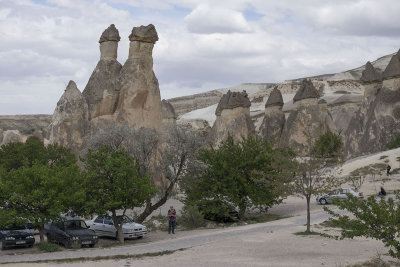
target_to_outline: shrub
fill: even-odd
[[[388,149],[392,149],[400,147],[400,134],[399,134],[393,139],[395,140],[393,140],[386,145],[386,146]]]
[[[203,215],[199,210],[197,206],[191,206],[193,205],[189,206],[184,206],[180,217],[178,217],[179,223],[186,228],[191,229],[201,227],[205,225]]]

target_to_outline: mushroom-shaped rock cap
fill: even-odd
[[[217,107],[215,114],[217,115],[221,115],[222,110],[227,109],[233,109],[237,107],[250,107],[251,103],[246,92],[247,91],[239,92],[231,92],[230,89],[227,93],[222,96]]]
[[[376,69],[374,68],[372,64],[368,61],[365,66],[365,70],[362,71],[361,81],[366,82],[374,82],[381,81],[382,76],[380,72]]]
[[[384,71],[382,75],[382,78],[386,79],[387,78],[395,77],[396,76],[400,76],[400,50],[397,54],[393,55],[389,63]]]
[[[268,99],[265,105],[266,109],[267,107],[276,106],[283,106],[284,104],[281,92],[275,87],[270,94]]]
[[[105,42],[108,41],[114,41],[119,42],[121,38],[120,39],[119,32],[116,28],[114,24],[111,24],[102,34],[100,38],[99,43]]]
[[[162,115],[163,119],[176,119],[177,117],[173,107],[170,102],[166,101],[168,100],[163,99],[162,102]]]
[[[310,79],[305,79],[303,80],[302,81],[300,87],[293,99],[293,103],[294,102],[305,99],[314,98],[319,98],[319,94],[317,90],[314,86]]]
[[[129,36],[129,40],[132,41],[138,41],[150,43],[154,43],[159,40],[158,39],[158,35],[155,28],[153,24],[149,24],[148,26],[133,27],[131,34]]]
[[[324,99],[320,99],[318,102],[318,104],[327,104],[327,101]]]

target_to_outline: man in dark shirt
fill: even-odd
[[[170,206],[170,209],[168,211],[169,224],[168,233],[171,234],[171,230],[172,230],[172,234],[174,234],[176,222],[176,210],[172,207],[174,206]]]

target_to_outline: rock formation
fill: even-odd
[[[269,140],[274,141],[279,141],[284,126],[286,121],[284,113],[282,110],[284,104],[281,92],[275,87],[271,93],[265,105],[265,113],[263,121],[260,128],[260,132],[261,136]]]
[[[320,135],[328,131],[336,131],[336,129],[331,116],[327,108],[326,102],[323,101],[318,104],[318,99],[319,95],[318,92],[310,80],[303,80],[300,87],[293,100],[297,108],[291,111],[287,119],[281,135],[280,144],[282,146],[289,146],[301,152],[308,138],[316,138]]]
[[[162,102],[162,117],[164,129],[165,128],[169,126],[177,124],[176,123],[177,115],[176,115],[173,107],[167,100],[163,99]]]
[[[352,118],[348,129],[345,134],[346,138],[345,143],[345,153],[347,157],[380,151],[385,149],[386,144],[393,140],[400,132],[400,52],[395,55],[393,55],[382,76],[382,83],[378,80],[371,81],[377,89],[373,94],[369,94],[364,98],[361,106],[357,113]]]
[[[366,64],[365,69],[362,73],[360,80],[363,82],[365,90],[364,91],[364,97],[366,98],[370,96],[374,96],[380,88],[381,87],[382,75],[378,70],[374,68],[372,64],[368,61]]]
[[[99,41],[101,54],[100,59],[89,80],[83,92],[83,95],[88,105],[89,116],[89,120],[92,120],[98,117],[110,115],[114,113],[119,94],[119,89],[117,86],[117,79],[121,70],[122,66],[117,60],[117,55],[118,43],[120,40],[119,32],[112,23],[102,34]]]
[[[77,155],[84,145],[84,140],[83,138],[87,132],[88,128],[88,106],[83,96],[77,87],[74,81],[71,80],[66,88],[64,93],[58,102],[53,115],[52,120],[48,128],[49,136],[49,143],[56,143],[68,147]]]
[[[129,37],[130,43],[129,57],[122,68],[118,81],[118,88],[120,88],[120,92],[115,114],[117,121],[140,127],[153,128],[160,131],[162,130],[162,108],[158,81],[153,71],[153,63],[152,52],[155,42],[159,39],[154,26],[151,24],[147,26],[134,27]]]
[[[215,112],[217,117],[211,130],[210,134],[210,138],[216,146],[226,139],[230,135],[236,140],[240,140],[244,137],[255,134],[255,130],[254,125],[250,117],[250,101],[246,92],[233,92],[229,91],[223,95],[219,103]]]

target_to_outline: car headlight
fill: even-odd
[[[72,240],[77,241],[75,240],[79,240],[79,237],[72,237]]]
[[[33,239],[35,237],[31,235],[29,236],[27,236],[26,239]]]
[[[5,240],[15,240],[15,237],[5,237]]]
[[[94,237],[93,235],[93,239],[97,239],[99,237],[95,235]]]

